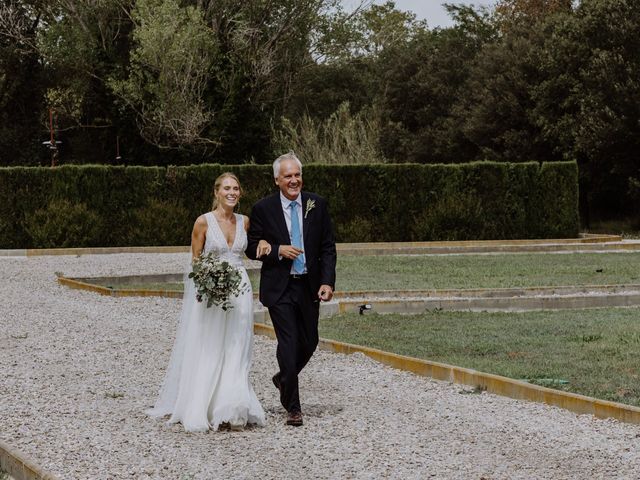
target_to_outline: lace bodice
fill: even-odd
[[[247,246],[247,237],[244,225],[244,217],[239,214],[234,214],[236,219],[236,230],[233,245],[229,247],[222,231],[215,217],[211,211],[204,215],[208,224],[204,248],[204,252],[208,253],[212,251],[216,252],[221,258],[236,266],[242,266],[244,252]]]

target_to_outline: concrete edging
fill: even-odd
[[[640,424],[640,408],[618,403],[552,389],[505,377],[441,363],[395,354],[372,348],[326,339],[320,339],[319,349],[345,354],[362,353],[385,365],[419,375],[453,383],[469,386],[491,393],[516,399],[542,403],[568,410],[577,414],[589,414],[601,418],[611,418],[627,423]],[[275,338],[275,331],[272,327],[263,323],[254,323],[254,333]]]
[[[0,440],[0,469],[4,471],[15,480],[59,480],[54,475],[48,472],[39,466],[32,460],[22,453],[14,449],[4,442]]]
[[[156,296],[168,298],[183,298],[183,291],[163,290],[144,290],[146,289],[131,290],[113,289],[74,279],[61,276],[58,276],[57,280],[59,284],[66,286],[73,289],[88,291],[102,295],[116,297],[143,297]]]
[[[587,285],[576,287],[567,286],[484,289],[464,289],[389,291],[378,291],[337,292],[331,306],[331,313],[357,312],[362,304],[371,304],[377,313],[419,313],[436,309],[459,311],[519,311],[617,307],[628,307],[640,305],[640,285]],[[57,279],[60,284],[73,289],[83,290],[114,297],[148,297],[183,298],[183,291],[172,290],[122,289],[105,287],[89,282],[89,278],[68,278],[59,274]],[[258,293],[254,291],[254,299],[258,299]],[[595,293],[587,296],[586,292]]]
[[[596,250],[600,248],[607,250],[640,250],[640,242],[625,243],[620,235],[581,234],[580,238],[560,239],[532,239],[498,240],[442,241],[408,242],[337,243],[336,247],[339,254],[348,255],[403,254],[426,254],[510,252],[529,252],[583,250]],[[137,253],[185,253],[190,250],[190,246],[142,246],[140,247],[101,247],[30,249],[0,249],[0,256],[19,256],[24,257],[52,255],[83,255]]]

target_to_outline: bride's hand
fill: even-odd
[[[263,256],[264,255],[269,255],[271,252],[271,245],[267,242],[264,240],[260,240],[258,244],[256,255],[257,259]]]

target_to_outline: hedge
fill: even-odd
[[[576,237],[578,233],[578,171],[576,162],[530,163],[475,162],[464,164],[440,165],[405,164],[344,166],[310,165],[304,167],[305,188],[328,198],[339,242],[499,239]],[[245,193],[238,211],[249,215],[252,203],[276,190],[270,166],[258,165],[227,166],[207,164],[184,167],[135,167],[94,165],[49,167],[0,167],[0,249],[75,246],[188,245],[194,219],[211,208],[213,179],[226,170],[239,175]]]

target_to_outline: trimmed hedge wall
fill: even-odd
[[[439,165],[398,164],[394,165],[341,166],[309,165],[304,167],[305,188],[326,197],[330,203],[338,241],[343,242],[541,238],[576,237],[579,229],[578,206],[578,171],[576,162],[515,163],[476,162],[465,164]],[[232,171],[240,177],[245,193],[239,208],[240,213],[249,214],[252,204],[260,198],[276,190],[270,166],[256,165],[229,166],[205,165],[178,167],[70,166],[53,167],[16,167],[0,168],[0,249],[21,248],[151,245],[188,245],[194,219],[211,208],[213,181],[221,172]]]

